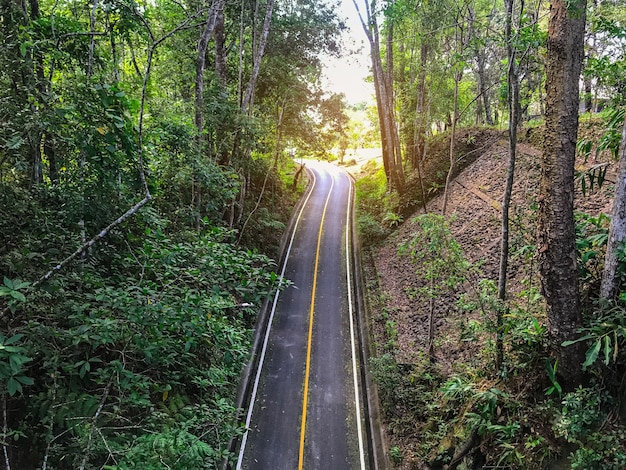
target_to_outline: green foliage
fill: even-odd
[[[565,394],[553,426],[556,435],[562,437],[568,442],[576,444],[577,448],[569,457],[572,469],[621,469],[626,463],[626,453],[624,445],[626,441],[626,433],[622,427],[606,426],[606,406],[611,400],[606,391],[596,385],[589,387],[578,387],[575,391]]]
[[[357,221],[360,239],[366,247],[380,242],[389,235],[391,227],[397,226],[403,218],[393,212],[397,207],[397,196],[387,191],[387,183],[384,169],[379,167],[373,159],[362,168],[367,174],[356,181],[356,198],[358,210],[358,217]]]
[[[428,283],[418,289],[413,294],[419,294],[427,298],[436,298],[446,291],[454,289],[465,281],[471,266],[464,258],[460,245],[452,236],[446,218],[442,216],[429,213],[415,217],[412,222],[417,225],[419,232],[414,233],[412,239],[400,245],[398,250],[400,254],[408,254],[412,262],[418,266],[420,277]]]
[[[562,388],[560,384],[557,379],[557,375],[558,361],[555,361],[553,365],[549,360],[546,359],[545,364],[545,368],[546,372],[551,384],[546,390],[545,392],[547,396],[555,394],[555,391],[560,397],[562,393]]]
[[[387,191],[387,184],[384,170],[373,161],[362,168],[368,174],[356,181],[356,198],[358,202],[359,210],[366,212],[377,219],[382,220],[388,208],[385,201],[389,198]]]
[[[458,419],[462,425],[481,436],[484,442],[488,442],[493,449],[496,460],[492,463],[497,466],[504,465],[510,465],[515,468],[523,467],[526,457],[520,447],[519,442],[521,438],[522,430],[518,415],[521,405],[506,392],[488,383],[475,383],[469,377],[461,375],[454,375],[441,385],[442,398],[450,403],[449,407],[457,407],[463,411]]]
[[[216,31],[206,55],[207,64],[224,65],[224,74],[205,68],[203,105],[195,109],[194,90],[198,38],[209,9],[172,2],[97,2],[92,5],[64,1],[1,4],[0,9],[0,202],[0,305],[4,330],[0,340],[0,388],[7,401],[5,444],[11,468],[78,468],[217,468],[228,455],[227,442],[242,432],[233,405],[241,367],[247,359],[255,317],[267,296],[279,286],[274,263],[266,254],[275,254],[295,197],[274,170],[263,185],[276,148],[305,141],[309,134],[341,133],[345,117],[341,97],[323,98],[316,88],[322,49],[337,50],[341,23],[330,5],[277,5],[266,54],[255,91],[255,103],[243,114],[240,103],[252,65],[251,55],[229,54],[259,35],[254,7],[226,2],[223,14],[223,51]],[[36,281],[144,197],[144,179],[153,201],[46,282]],[[275,109],[276,97],[292,93],[280,119]],[[320,125],[309,117],[317,111],[328,121]],[[199,132],[196,111],[203,113],[203,129]]]
[[[572,470],[618,470],[623,468],[626,464],[626,451],[624,451],[626,440],[626,433],[620,429],[607,432],[596,432],[591,434],[586,440],[585,445],[579,448],[569,456]]]
[[[207,226],[200,232],[170,234],[162,228],[166,223],[153,213],[154,228],[145,228],[142,237],[131,236],[115,250],[104,245],[91,254],[94,259],[109,257],[107,266],[83,263],[80,276],[71,271],[51,282],[46,291],[30,292],[26,302],[20,302],[14,314],[23,319],[12,338],[0,338],[0,378],[11,396],[27,390],[29,398],[19,403],[28,419],[19,429],[23,434],[20,446],[44,442],[43,447],[30,449],[35,458],[41,459],[47,442],[51,443],[47,457],[50,465],[61,460],[78,469],[84,457],[91,466],[118,463],[110,468],[162,468],[163,462],[173,468],[215,468],[227,455],[228,440],[241,432],[232,403],[242,365],[247,360],[251,330],[257,310],[267,296],[278,287],[278,276],[270,270],[276,266],[270,259],[254,251],[235,248],[232,232]],[[3,299],[28,286],[24,282],[5,280]],[[208,432],[217,426],[221,433]]]
[[[366,246],[373,245],[382,241],[388,234],[388,232],[373,216],[366,214],[358,217],[357,221],[360,239]]]
[[[595,364],[600,358],[606,367],[611,363],[623,363],[624,352],[623,347],[626,341],[626,310],[621,299],[617,304],[601,307],[589,318],[588,323],[581,331],[581,337],[563,344],[565,346],[580,342],[588,342],[590,345],[586,353],[585,360],[582,366],[585,370]]]
[[[17,393],[23,391],[22,385],[28,386],[34,383],[33,379],[25,375],[25,364],[33,360],[31,357],[26,356],[27,350],[19,344],[24,335],[22,334],[17,334],[7,338],[0,334],[0,383],[12,397]]]
[[[26,289],[30,284],[29,282],[24,282],[17,280],[12,281],[6,277],[4,277],[3,285],[0,285],[0,297],[8,297],[7,301],[9,309],[14,313],[18,304],[26,301],[26,298],[22,290]]]
[[[624,104],[623,90],[624,84],[624,71],[626,67],[626,58],[623,47],[623,41],[626,36],[626,29],[623,22],[623,6],[619,2],[614,4],[603,4],[595,6],[590,12],[588,21],[590,31],[603,38],[601,46],[588,57],[584,73],[585,77],[595,80],[598,86],[609,99],[611,106]]]
[[[395,446],[389,450],[389,454],[392,461],[395,465],[399,465],[402,461],[403,459],[402,452],[399,447]]]
[[[605,128],[600,138],[596,142],[592,139],[580,139],[577,143],[577,153],[583,156],[586,162],[595,146],[594,159],[598,159],[603,152],[608,152],[613,160],[617,161],[621,139],[621,135],[626,109],[618,107],[614,108],[609,108],[601,114],[605,123]],[[577,171],[576,177],[581,183],[582,194],[586,194],[587,188],[586,178],[589,179],[589,190],[592,191],[597,187],[601,187],[605,179],[607,168],[607,164],[603,163],[599,163],[584,171]]]
[[[420,441],[424,449],[437,445],[441,438],[442,433],[446,433],[447,424],[440,414],[444,411],[438,397],[437,382],[440,378],[437,369],[432,367],[426,357],[422,357],[413,365],[397,363],[390,352],[370,358],[370,369],[374,380],[378,386],[381,400],[382,410],[389,424],[389,428],[394,434],[403,435],[419,426],[421,428]]]
[[[483,332],[494,336],[498,333],[502,334],[505,350],[504,360],[499,373],[505,375],[509,374],[518,375],[534,368],[543,360],[547,344],[547,333],[545,325],[540,320],[542,298],[536,287],[519,292],[515,298],[509,300],[506,306],[497,297],[497,287],[494,281],[482,278],[479,282],[477,289],[461,295],[457,304],[459,308],[468,312],[480,312],[480,321],[461,322],[461,337],[463,341],[476,341]],[[491,341],[484,350],[490,361],[495,361],[495,343]],[[502,314],[500,327],[498,324],[496,315],[499,310]]]
[[[387,225],[391,228],[398,227],[403,221],[403,217],[400,215],[396,214],[392,212],[388,212],[383,219],[383,222],[389,224]]]
[[[602,415],[600,407],[603,399],[603,395],[597,387],[585,388],[581,386],[573,392],[568,393],[563,397],[562,406],[557,420],[554,426],[557,435],[564,437],[569,442],[579,442],[589,435],[594,427],[601,423],[604,418]]]
[[[580,185],[583,196],[587,196],[589,193],[601,188],[606,180],[606,176],[609,166],[607,163],[600,163],[594,165],[587,169],[583,170],[575,170],[575,179]],[[583,150],[583,152],[587,153],[587,147]],[[579,147],[579,153],[581,150]]]
[[[604,214],[595,217],[582,213],[576,213],[576,243],[578,267],[582,284],[588,287],[598,285],[601,279],[603,254],[608,238],[608,230],[610,219]]]

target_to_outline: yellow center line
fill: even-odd
[[[301,425],[298,470],[302,470],[304,463],[304,449],[306,426],[309,382],[311,357],[313,325],[315,302],[315,298],[319,259],[322,235],[324,222],[327,209],[334,184],[334,178],[333,180],[323,210],[319,228],[316,252],[310,309],[309,314],[309,325],[307,345],[307,351],[305,371]]]

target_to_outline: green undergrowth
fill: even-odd
[[[117,232],[35,290],[31,285],[37,274],[76,242],[76,232],[65,212],[73,209],[61,206],[57,215],[33,199],[30,219],[25,219],[16,238],[5,243],[0,259],[5,274],[0,291],[0,310],[4,311],[0,341],[0,401],[6,416],[1,436],[13,468],[75,469],[80,468],[129,469],[186,469],[217,468],[228,455],[228,440],[243,433],[234,404],[241,369],[249,354],[253,324],[263,300],[279,286],[273,260],[256,251],[236,246],[237,233],[202,222],[199,230],[178,229],[151,207],[139,213],[124,232]],[[11,220],[4,219],[1,232],[8,235]],[[5,187],[5,200],[11,197]]]
[[[448,312],[447,321],[455,326],[447,332],[474,352],[449,364],[444,347],[434,359],[425,345],[419,352],[418,359],[407,364],[397,362],[396,357],[400,355],[395,322],[385,313],[380,318],[385,324],[382,337],[377,337],[378,355],[370,359],[372,375],[377,384],[387,431],[395,450],[389,454],[390,461],[399,468],[412,468],[417,464],[433,469],[463,464],[463,468],[495,468],[527,469],[531,468],[620,469],[626,465],[626,428],[623,423],[621,374],[626,363],[624,353],[626,305],[617,305],[607,311],[605,307],[587,314],[587,324],[580,338],[589,345],[586,362],[582,366],[589,372],[589,384],[570,391],[563,390],[557,379],[558,364],[553,363],[547,352],[547,334],[543,301],[535,286],[522,290],[504,306],[496,297],[495,282],[480,277],[480,266],[471,266],[465,288],[455,307],[460,314]],[[435,278],[437,300],[446,296],[444,291],[451,288],[447,279]],[[504,346],[503,362],[498,367],[496,341],[497,335],[502,335]],[[505,309],[502,324],[498,325],[496,314],[501,307]],[[435,291],[431,281],[427,297],[431,298]],[[424,237],[423,246],[433,241]],[[587,258],[584,251],[580,262]]]

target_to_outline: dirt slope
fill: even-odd
[[[507,142],[502,138],[494,143],[455,179],[451,189],[448,210],[453,235],[461,245],[467,259],[472,262],[483,261],[483,277],[496,280],[499,259],[501,235],[500,231],[501,205],[508,163]],[[400,355],[398,362],[411,363],[414,355],[425,343],[424,317],[419,306],[406,295],[407,288],[418,285],[418,277],[408,257],[398,255],[398,244],[411,238],[415,228],[410,216],[405,223],[387,239],[383,245],[374,249],[374,259],[381,289],[387,299],[387,306],[398,327]],[[534,233],[534,204],[538,188],[540,151],[530,144],[519,144],[511,209],[511,239],[512,251],[521,248],[520,243],[533,243]],[[593,216],[610,211],[613,184],[607,182],[601,189],[585,196],[577,189],[576,208]],[[514,258],[511,263],[510,286],[513,291],[520,288],[518,271],[524,267]],[[445,362],[455,363],[455,342],[451,341],[452,349],[439,347],[437,352]],[[427,203],[428,212],[441,213],[442,194]],[[444,328],[451,318],[444,314],[438,320],[439,327]],[[581,161],[578,168],[590,167],[594,162],[585,163]],[[608,179],[613,181],[614,177],[609,170]],[[421,210],[412,215],[418,215]]]
[[[448,208],[452,234],[460,244],[467,259],[472,262],[482,262],[481,273],[464,286],[466,290],[483,278],[497,280],[501,236],[500,231],[501,205],[508,163],[508,146],[506,137],[486,142],[480,156],[459,174],[452,185]],[[394,324],[397,333],[395,359],[400,364],[416,364],[424,354],[427,343],[427,301],[412,300],[407,293],[408,289],[421,286],[423,282],[408,257],[398,255],[398,245],[412,238],[415,228],[412,217],[407,217],[405,222],[381,245],[372,249],[371,264],[379,286],[378,303],[372,313],[376,342],[380,345],[389,341],[389,323]],[[540,150],[528,143],[520,143],[510,215],[511,219],[511,253],[520,253],[511,258],[509,273],[509,292],[513,295],[523,289],[522,280],[527,279],[536,286],[538,282],[533,253],[536,213],[534,203],[538,192]],[[435,350],[436,362],[445,375],[471,365],[484,346],[483,341],[462,341],[460,326],[467,323],[470,318],[454,306],[458,295],[441,301],[436,311],[436,335]],[[610,211],[614,185],[609,182],[584,197],[579,188],[575,203],[577,209],[594,216]],[[391,440],[390,447],[396,445],[405,450],[412,445],[420,445],[407,435],[395,436],[390,432]],[[429,201],[427,208],[429,212],[441,213],[442,194]],[[615,163],[611,165],[606,179],[614,181]],[[578,168],[590,167],[596,161],[586,162],[580,161]],[[401,468],[412,468],[406,462]],[[481,143],[477,142],[476,147],[481,148]]]

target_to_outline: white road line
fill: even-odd
[[[346,237],[345,241],[346,245],[346,270],[348,294],[348,300],[350,323],[350,333],[353,373],[356,412],[357,432],[359,448],[360,464],[362,470],[365,470],[365,454],[363,442],[363,437],[361,419],[361,412],[359,396],[360,396],[358,382],[356,351],[355,339],[354,314],[351,277],[350,262],[351,255],[350,236],[351,208],[352,192],[352,181],[349,179],[349,189],[346,222]]]
[[[236,469],[241,470],[251,420],[259,384],[262,369],[265,357],[271,328],[280,292],[281,290],[277,289],[272,306],[271,312],[265,336],[264,341],[251,396],[245,425],[246,430],[242,438]],[[312,171],[313,177],[313,182],[307,197],[302,205],[301,209],[295,222],[279,279],[279,287],[282,286],[286,269],[296,232],[304,210],[314,189],[316,182],[316,176]]]

